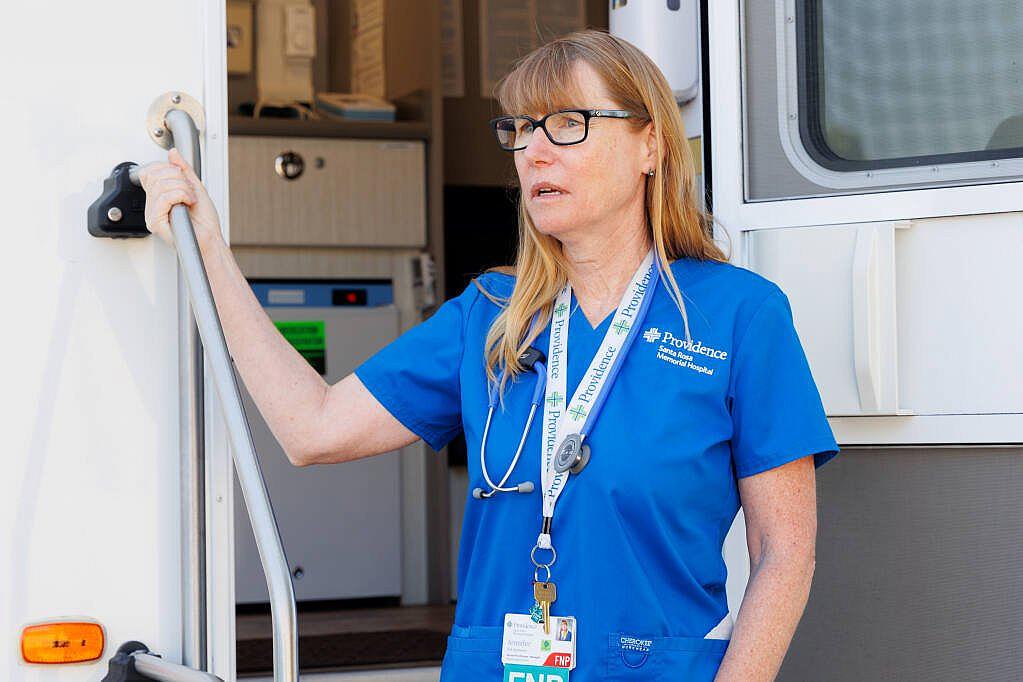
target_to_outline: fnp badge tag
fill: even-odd
[[[534,622],[529,614],[512,614],[505,615],[502,648],[502,662],[505,666],[505,681],[536,682],[568,682],[568,670],[576,667],[576,621],[574,617],[564,617],[552,616],[550,633],[546,633],[543,624]],[[558,672],[560,676],[549,674],[548,669]],[[519,673],[527,673],[532,676],[515,676]]]
[[[513,665],[505,665],[504,672],[503,682],[569,682],[569,670],[561,668],[537,666]]]

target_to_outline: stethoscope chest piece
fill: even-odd
[[[575,433],[569,435],[563,440],[554,456],[554,467],[557,472],[562,473],[566,471],[577,474],[583,470],[590,458],[590,447],[582,442],[582,434]]]

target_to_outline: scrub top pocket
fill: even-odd
[[[610,633],[606,658],[606,672],[605,679],[615,681],[680,682],[713,682],[728,645],[729,640],[709,639],[694,637],[647,637],[621,633]]]
[[[502,626],[472,626],[468,627],[454,626],[447,640],[447,648],[442,664],[440,682],[452,682],[464,680],[478,680],[482,682],[501,682],[503,678],[503,665],[501,661],[503,630]]]

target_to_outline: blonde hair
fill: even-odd
[[[654,176],[646,178],[646,213],[656,257],[661,265],[661,277],[682,315],[687,340],[690,336],[688,319],[681,292],[668,264],[681,257],[724,262],[729,259],[711,239],[710,218],[702,209],[695,188],[695,168],[678,106],[663,73],[644,53],[631,44],[602,30],[587,29],[562,36],[523,56],[497,85],[494,93],[503,112],[547,112],[583,105],[573,71],[576,60],[583,60],[600,75],[614,103],[637,115],[624,121],[638,130],[652,122],[656,140],[657,158]],[[517,275],[513,291],[507,299],[495,297],[474,279],[483,294],[503,308],[491,325],[485,343],[487,377],[492,382],[497,380],[498,367],[506,370],[498,390],[502,393],[507,377],[528,370],[517,360],[549,322],[554,300],[568,279],[559,241],[538,231],[527,213],[524,194],[520,191],[518,210],[518,244],[515,263],[510,272]],[[491,269],[509,274],[509,267]]]

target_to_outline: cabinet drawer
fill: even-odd
[[[425,145],[422,141],[233,136],[229,142],[231,242],[238,245],[284,245],[422,247],[426,242],[425,181]],[[291,180],[278,172],[279,158],[288,153],[301,162],[287,168],[294,176]]]

